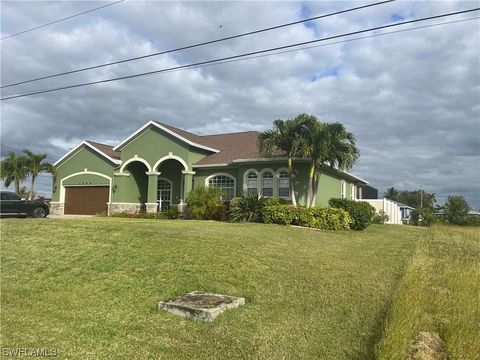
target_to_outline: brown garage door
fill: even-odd
[[[107,212],[107,206],[109,195],[109,186],[82,186],[78,187],[65,187],[65,205],[64,214],[77,214],[92,215]]]

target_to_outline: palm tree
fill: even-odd
[[[337,123],[321,123],[314,117],[309,119],[303,125],[303,134],[304,143],[302,147],[303,151],[303,155],[311,160],[307,193],[307,207],[313,207],[315,204],[321,175],[323,166],[328,165],[333,168],[335,167],[341,170],[345,170],[351,168],[359,157],[359,151],[356,145],[356,140],[353,134],[347,131],[343,124]]]
[[[13,151],[9,151],[7,157],[0,162],[0,178],[3,180],[5,187],[9,187],[9,185],[13,182],[15,186],[15,191],[17,194],[20,193],[20,182],[27,178],[28,172],[26,166],[26,158],[23,156],[17,156]]]
[[[273,128],[259,134],[258,142],[261,153],[265,156],[271,156],[275,151],[279,150],[286,153],[288,161],[288,168],[290,192],[292,200],[292,204],[296,206],[297,204],[294,188],[293,169],[293,157],[297,156],[299,152],[299,147],[301,143],[300,138],[300,129],[301,131],[300,123],[295,119],[289,119],[287,120],[275,120],[273,123]]]
[[[28,173],[31,177],[30,200],[33,200],[34,194],[34,189],[35,181],[38,175],[43,172],[51,173],[53,175],[55,174],[55,170],[52,164],[42,161],[47,157],[47,153],[40,153],[36,154],[26,149],[23,151],[26,155],[26,165]]]

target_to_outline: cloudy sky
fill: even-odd
[[[478,208],[480,203],[480,23],[478,19],[379,36],[384,32],[479,17],[479,11],[341,39],[350,41],[321,46],[258,58],[1,101],[1,145],[2,157],[8,150],[28,148],[36,152],[47,152],[52,163],[83,139],[115,144],[152,118],[200,134],[268,129],[276,118],[286,119],[301,113],[310,113],[327,122],[340,121],[356,135],[362,156],[351,172],[367,180],[382,193],[390,185],[403,190],[423,189],[435,193],[441,205],[448,194],[464,194],[471,206]],[[165,50],[277,25],[369,3],[365,2],[175,2],[126,0],[120,3],[36,30],[1,40],[1,81],[2,85],[60,72]],[[109,67],[2,89],[2,97],[44,89],[150,71],[306,41],[412,19],[477,7],[479,2],[445,1],[398,1],[391,3],[225,42]],[[24,30],[109,3],[81,1],[75,2],[1,1],[1,38]],[[50,194],[51,180],[44,176],[39,179],[38,193]]]

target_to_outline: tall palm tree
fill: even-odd
[[[273,123],[273,128],[259,134],[258,142],[261,153],[265,156],[271,156],[274,152],[279,150],[285,152],[287,156],[288,162],[289,186],[293,205],[297,206],[296,196],[294,190],[293,167],[293,158],[299,154],[299,147],[301,143],[300,138],[300,129],[301,131],[300,123],[295,119],[289,119],[287,120],[275,120]]]
[[[9,151],[7,157],[0,162],[0,178],[3,180],[5,187],[9,187],[9,185],[13,182],[15,187],[15,191],[17,194],[20,193],[20,182],[26,179],[28,174],[26,163],[26,158],[23,156],[17,156],[13,151]]]
[[[303,126],[304,130],[303,135],[304,143],[302,147],[305,156],[311,160],[311,165],[309,173],[309,179],[307,192],[307,207],[313,207],[315,204],[321,175],[323,166],[327,165],[331,167],[335,167],[341,170],[350,169],[359,157],[359,151],[356,145],[356,140],[353,134],[347,131],[343,124],[337,123],[322,123],[315,119],[310,118]]]
[[[43,172],[50,173],[53,175],[55,174],[55,170],[52,164],[42,161],[47,157],[47,153],[40,153],[36,154],[26,149],[23,151],[26,155],[26,164],[28,172],[31,178],[30,200],[33,200],[34,195],[34,191],[35,181],[38,175]]]

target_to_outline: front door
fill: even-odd
[[[159,206],[159,211],[164,211],[169,209],[171,205],[172,191],[172,183],[168,180],[164,178],[158,178],[157,189],[157,195]]]

